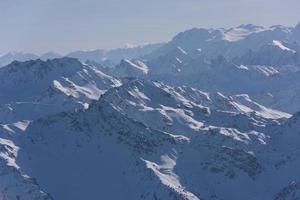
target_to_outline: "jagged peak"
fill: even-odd
[[[136,60],[122,59],[119,65],[116,66],[113,71],[113,74],[119,77],[138,76],[147,74],[149,70],[148,66],[146,64],[139,60]]]
[[[19,61],[14,61],[6,66],[1,68],[0,71],[12,71],[16,72],[18,70],[25,71],[23,70],[34,69],[32,70],[44,69],[49,68],[50,69],[54,67],[77,67],[82,66],[82,63],[80,62],[76,59],[68,57],[62,57],[64,58],[60,58],[50,59],[46,61],[44,61],[40,59],[24,61],[25,62]]]

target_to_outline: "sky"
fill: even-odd
[[[55,51],[61,53],[66,53],[75,50],[84,50],[101,48],[104,49],[123,47],[127,44],[131,44],[135,45],[149,43],[166,42],[179,32],[195,27],[217,28],[222,27],[231,27],[250,23],[260,25],[268,26],[280,24],[290,26],[295,26],[300,20],[300,0],[178,0],[0,0],[0,54],[12,51],[17,51],[30,52],[39,54],[49,51]]]

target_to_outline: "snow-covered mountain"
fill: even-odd
[[[299,110],[300,98],[298,94],[299,84],[300,56],[299,58],[300,46],[294,41],[297,36],[298,26],[294,28],[279,26],[274,26],[267,28],[248,24],[229,29],[192,29],[178,34],[169,42],[141,59],[148,69],[148,74],[142,78],[153,80],[158,80],[177,85],[188,85],[204,91],[221,92],[227,95],[232,95],[247,94],[256,101],[268,107],[288,112],[292,114]],[[128,67],[120,67],[122,63],[112,71],[111,75],[119,76]]]
[[[73,52],[71,56],[78,59],[68,57],[51,59],[60,56],[52,52],[46,54],[39,59],[22,62],[16,61],[0,69],[0,199],[17,200],[115,199],[150,200],[242,200],[293,200],[300,199],[300,150],[299,146],[300,136],[300,93],[299,24],[295,28],[280,26],[265,27],[248,24],[228,29],[192,29],[178,34],[169,43],[107,51],[102,50]]]
[[[215,93],[209,94],[194,88],[186,87],[178,87],[174,88],[159,82],[144,81],[138,80],[129,80],[124,85],[115,89],[109,91],[102,96],[101,99],[111,103],[117,110],[125,114],[132,119],[143,122],[143,124],[157,129],[179,134],[185,135],[185,132],[198,131],[204,126],[212,125],[222,127],[229,127],[233,126],[235,120],[242,120],[235,126],[239,126],[243,130],[253,122],[258,121],[262,117],[266,119],[270,119],[289,118],[289,114],[267,108],[253,101],[246,95],[237,95],[228,97],[220,93]],[[249,120],[247,122],[243,120]]]
[[[35,178],[31,177],[24,173],[15,161],[18,155],[19,147],[14,143],[21,132],[25,131],[31,121],[43,116],[47,116],[64,111],[79,109],[85,109],[92,100],[96,99],[108,89],[120,85],[120,81],[103,73],[94,67],[89,65],[83,64],[72,58],[57,59],[44,61],[38,60],[22,62],[15,61],[9,65],[0,69],[1,85],[0,94],[0,177],[0,199],[21,199],[52,200],[51,195],[41,189]]]
[[[83,64],[77,60],[72,58],[61,58],[47,61],[37,60],[22,62],[15,61],[9,65],[0,69],[0,122],[5,123],[23,120],[31,120],[49,114],[53,114],[61,111],[85,107],[89,101],[97,99],[109,88],[121,85],[120,81],[103,73],[96,68],[90,65]]]
[[[129,59],[139,58],[149,54],[163,45],[164,44],[148,44],[146,45],[136,46],[123,48],[119,48],[110,50],[102,50],[102,49],[83,51],[78,51],[72,52],[66,55],[66,56],[76,58],[83,62],[90,61],[94,61],[98,63],[103,64],[109,67],[112,67],[117,64],[122,60]]]
[[[209,59],[214,58],[217,56],[221,55],[228,59],[231,59],[242,55],[250,50],[255,51],[259,49],[263,46],[271,43],[275,40],[280,41],[291,41],[297,36],[297,28],[293,28],[281,26],[273,26],[268,28],[250,24],[246,25],[242,25],[235,28],[226,29],[222,28],[218,29],[212,29],[196,28],[182,32],[177,35],[169,42],[145,57],[150,60],[165,55],[179,47],[189,54],[193,55],[201,53],[201,55]]]
[[[19,129],[15,126],[8,127],[7,125],[0,125],[0,172],[1,176],[0,185],[0,199],[11,199],[15,200],[20,199],[48,200],[52,200],[51,195],[43,191],[38,184],[34,178],[32,178],[25,174],[21,172],[20,167],[16,164],[16,160],[19,147],[15,145],[12,140],[13,136],[11,135],[15,133],[13,129]]]
[[[231,62],[247,65],[265,65],[272,66],[295,65],[299,66],[299,57],[297,52],[299,52],[299,44],[294,41],[298,38],[298,25],[294,28],[282,26],[263,27],[250,24],[247,25],[242,25],[234,28],[226,29],[222,28],[218,29],[212,29],[196,28],[182,32],[176,35],[171,41],[144,57],[146,64],[151,68],[150,72],[160,74],[160,73],[171,72],[175,73],[181,70],[182,67],[190,62],[194,62],[195,59],[203,58],[201,59],[209,62],[221,56]]]
[[[139,58],[149,54],[163,45],[159,43],[157,44],[148,44],[136,46],[130,46],[122,48],[118,48],[109,50],[100,49],[92,50],[79,50],[68,53],[66,55],[62,55],[58,53],[51,51],[38,55],[30,53],[16,52],[10,52],[6,54],[0,56],[0,67],[7,65],[14,61],[27,61],[39,59],[46,61],[50,59],[60,58],[65,56],[66,57],[76,58],[82,62],[90,61],[105,65],[107,67],[112,67],[118,64],[121,60],[126,59],[130,59]]]
[[[105,71],[108,73],[118,77],[140,77],[144,76],[148,74],[149,70],[148,66],[140,60],[131,60],[125,59],[121,61],[119,65],[118,65],[113,68],[109,68]]]
[[[296,120],[288,120],[284,119],[288,114],[266,108],[256,103],[245,96],[237,96],[227,97],[221,94],[208,94],[193,88],[185,87],[174,88],[161,83],[136,79],[126,81],[122,86],[110,89],[99,100],[92,103],[88,109],[71,112],[65,112],[33,121],[24,132],[13,139],[19,155],[11,160],[21,166],[19,170],[28,175],[35,178],[41,189],[46,191],[55,199],[81,199],[86,198],[93,199],[100,196],[104,196],[113,199],[230,199],[275,199],[284,196],[289,196],[293,192],[297,192],[294,181],[300,178],[296,171],[290,171],[292,167],[299,167],[299,160],[286,160],[291,154],[290,148],[283,151],[275,150],[283,145],[286,140],[276,140],[277,135],[271,131],[275,127],[282,129],[292,121],[294,125]],[[228,192],[230,188],[236,188],[238,192]],[[273,146],[273,137],[277,144]]]

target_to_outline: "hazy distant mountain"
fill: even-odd
[[[0,67],[3,66],[4,66],[16,60],[19,61],[24,61],[37,59],[40,57],[37,55],[29,53],[15,52],[11,52],[0,56]]]
[[[124,59],[129,59],[138,58],[148,54],[162,46],[162,44],[147,44],[149,45],[144,45],[131,47],[121,48],[109,50],[104,50],[100,49],[94,50],[89,50],[85,51],[81,50],[76,51],[63,55],[52,51],[39,55],[29,53],[15,52],[11,52],[4,55],[0,56],[0,67],[4,66],[14,61],[27,61],[31,60],[40,59],[45,61],[48,59],[52,59],[64,57],[64,56],[69,57],[76,58],[83,62],[89,61],[93,61],[104,65],[108,67],[112,67],[117,64]]]
[[[84,62],[88,60],[97,62],[101,64],[110,64],[106,62],[110,62],[111,66],[118,64],[121,60],[126,59],[130,59],[142,57],[146,55],[151,53],[153,51],[162,46],[162,44],[148,44],[150,45],[145,45],[133,47],[121,48],[109,50],[105,50],[97,49],[99,50],[81,51],[77,51],[67,54],[68,57],[71,57],[79,59],[79,60]]]
[[[100,63],[102,62],[104,57],[105,57],[106,52],[107,51],[103,50],[98,49],[100,50],[96,50],[82,51],[80,50],[72,52],[67,54],[68,57],[70,57],[78,59],[83,62],[88,61],[94,61]]]
[[[49,59],[61,58],[63,56],[58,53],[51,51],[46,53],[45,53],[41,55],[40,54],[40,59],[45,61]]]

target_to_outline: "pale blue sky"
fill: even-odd
[[[177,33],[184,30],[194,27],[227,27],[236,26],[242,23],[252,23],[260,25],[268,25],[280,24],[293,26],[300,21],[300,0],[0,0],[0,53],[3,53],[14,50],[29,52],[40,53],[52,50],[63,53],[78,49],[112,48],[124,46],[126,43],[137,44],[167,41]]]

